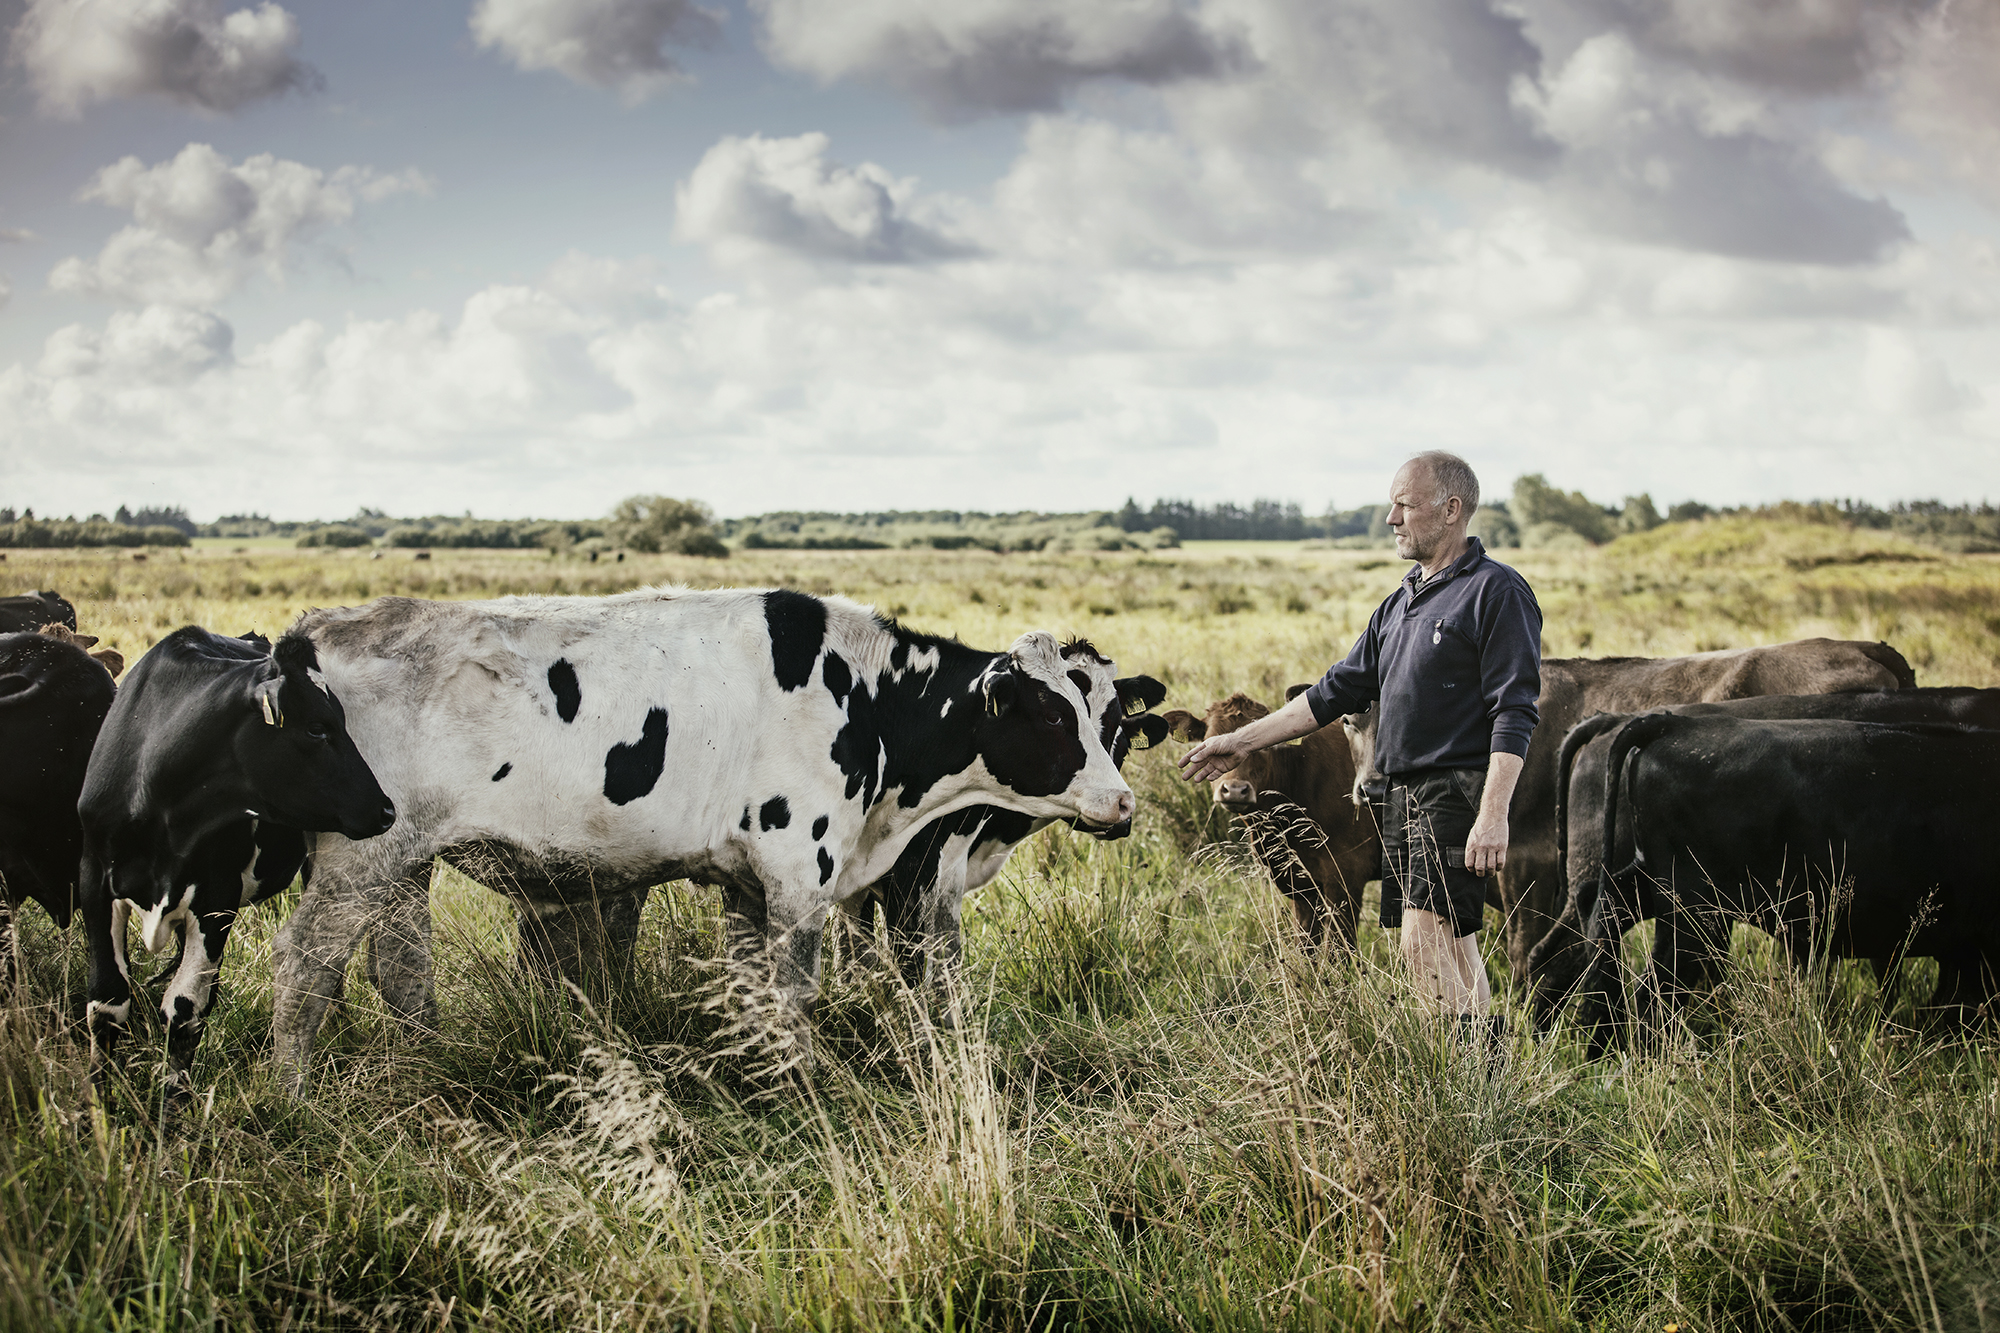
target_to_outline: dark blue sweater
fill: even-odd
[[[1418,583],[1421,567],[1413,567],[1399,588],[1379,607],[1346,659],[1334,665],[1305,695],[1314,717],[1322,726],[1381,701],[1375,746],[1375,765],[1391,776],[1430,766],[1485,769],[1490,752],[1524,755],[1539,717],[1541,611],[1530,586],[1518,572],[1488,557],[1476,536],[1465,553],[1434,578]]]

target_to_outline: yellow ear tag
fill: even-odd
[[[258,697],[266,725],[277,726],[281,724],[275,714],[271,693],[260,693]]]

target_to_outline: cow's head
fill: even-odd
[[[1279,788],[1283,771],[1297,748],[1280,746],[1263,749],[1242,758],[1233,770],[1211,781],[1211,791],[1216,802],[1232,813],[1243,814],[1257,808],[1261,799],[1288,799]],[[1270,708],[1240,692],[1211,704],[1205,716],[1198,718],[1180,709],[1162,715],[1173,734],[1189,741],[1198,741],[1213,735],[1228,734],[1270,714]]]
[[[1345,715],[1342,719],[1343,728],[1354,763],[1355,777],[1350,796],[1357,809],[1366,808],[1372,800],[1378,803],[1383,800],[1387,782],[1386,777],[1376,769],[1374,758],[1376,734],[1380,713],[1379,704],[1362,713]]]
[[[346,731],[343,707],[319,674],[314,643],[303,634],[286,634],[255,669],[244,674],[244,687],[234,710],[233,749],[256,816],[306,831],[333,831],[354,839],[374,837],[393,825],[395,809]]]
[[[1108,676],[1110,664],[1092,652],[1066,658],[1053,637],[1043,631],[1023,635],[1006,655],[994,658],[976,683],[984,706],[977,739],[978,753],[997,782],[1021,797],[1042,798],[1052,807],[1046,813],[1077,818],[1087,827],[1108,829],[1128,821],[1136,805],[1132,791],[1119,775],[1100,717],[1091,706],[1092,665],[1102,668],[1111,700],[1119,694]]]
[[[1061,647],[1060,654],[1066,666],[1066,676],[1084,698],[1087,716],[1096,721],[1102,742],[1119,770],[1133,750],[1149,748],[1165,738],[1168,730],[1163,720],[1147,711],[1165,699],[1165,685],[1149,676],[1116,677],[1114,661],[1102,655],[1090,641],[1075,637]],[[1110,840],[1130,835],[1130,817],[1111,826],[1078,825],[1099,839]]]

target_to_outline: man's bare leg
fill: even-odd
[[[1456,938],[1450,920],[1435,913],[1406,907],[1403,913],[1401,948],[1419,987],[1443,1015],[1485,1016],[1491,1008],[1491,993],[1476,933]]]

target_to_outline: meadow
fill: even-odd
[[[433,882],[442,1031],[414,1039],[395,1032],[356,967],[308,1100],[286,1099],[269,1068],[270,940],[287,903],[253,909],[238,928],[195,1076],[202,1100],[177,1135],[156,1134],[157,1032],[101,1107],[88,1098],[80,1025],[84,951],[32,907],[21,915],[22,988],[0,1023],[0,1327],[27,1329],[1485,1329],[2000,1329],[2000,1065],[1991,1031],[1968,1037],[1914,1026],[1910,1003],[1883,1014],[1865,971],[1842,966],[1794,976],[1746,929],[1710,1011],[1657,1054],[1590,1063],[1565,1031],[1536,1042],[1517,1012],[1502,1066],[1490,1071],[1416,1006],[1385,935],[1365,916],[1359,957],[1302,955],[1277,898],[1205,794],[1172,776],[1172,742],[1127,766],[1142,805],[1131,839],[1099,844],[1054,828],[1027,845],[967,908],[966,1026],[940,1032],[894,979],[831,968],[816,1020],[822,1060],[809,1081],[765,1075],[771,1052],[718,1005],[719,898],[683,883],[653,893],[632,981],[561,994],[515,974],[511,912],[496,895],[443,870]],[[276,635],[304,608],[373,598],[612,592],[657,583],[780,585],[853,596],[920,628],[999,648],[1028,627],[1083,634],[1190,710],[1237,689],[1273,702],[1343,651],[1404,569],[1386,553],[1223,542],[1148,552],[742,551],[726,560],[496,553],[274,549],[224,540],[182,550],[7,552],[2,589],[59,588],[90,631],[131,657],[182,623]],[[1882,532],[1741,517],[1669,525],[1595,549],[1507,552],[1540,592],[1548,655],[1671,654],[1817,635],[1889,640],[1930,684],[2000,685],[2000,557],[1949,555]],[[1497,931],[1487,930],[1490,969],[1508,1006]]]

